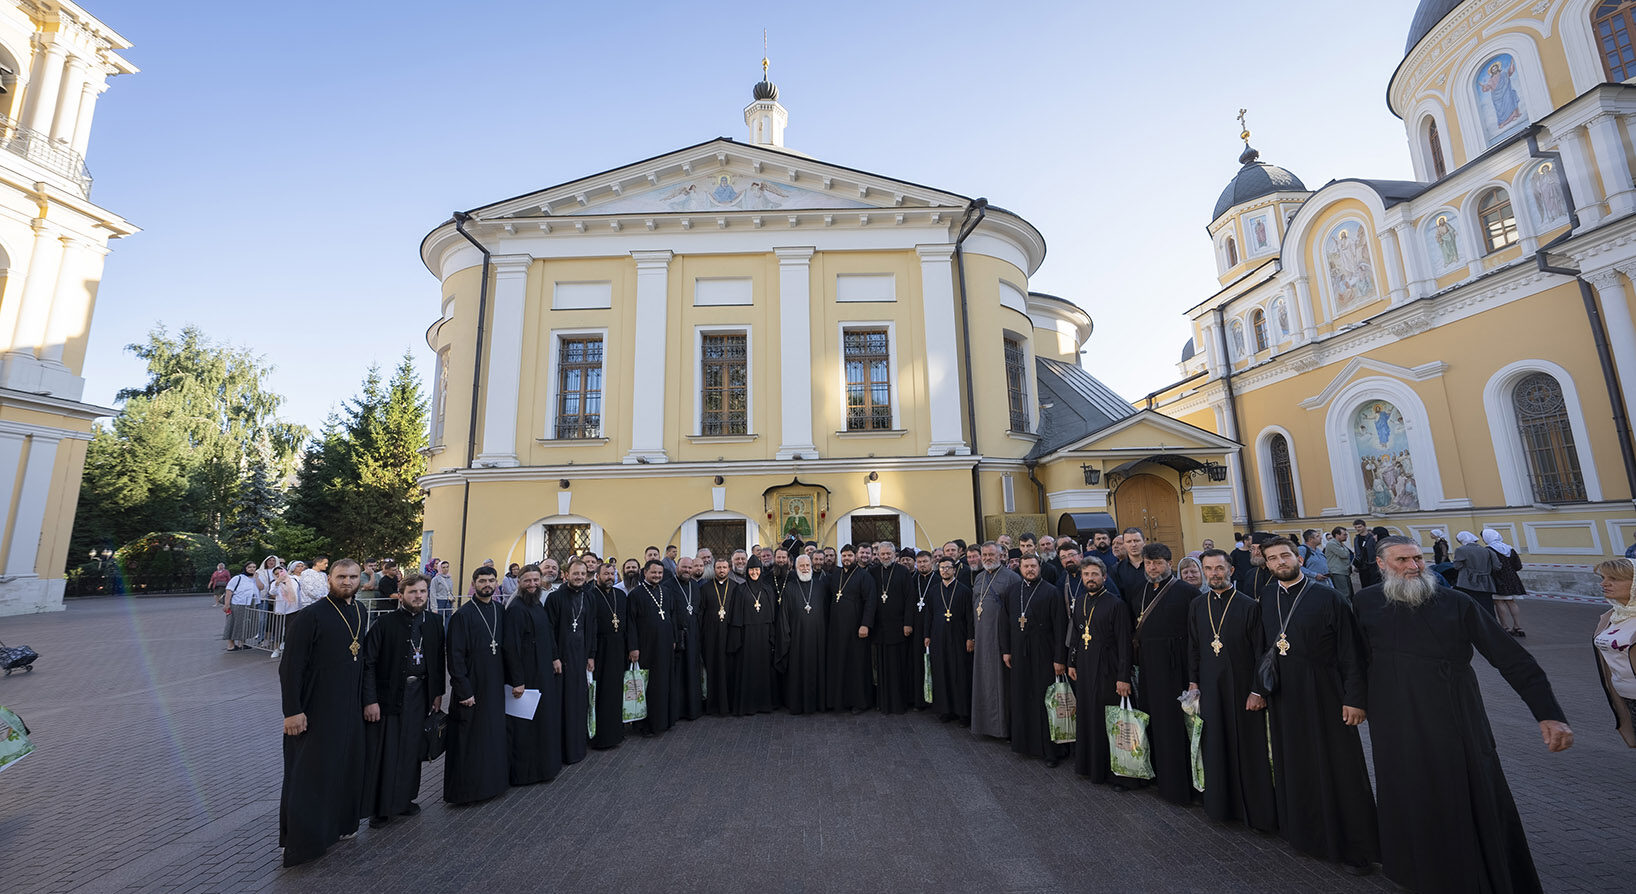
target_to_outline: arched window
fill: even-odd
[[[1632,44],[1632,32],[1636,30],[1636,3],[1631,0],[1608,0],[1599,4],[1592,13],[1592,25],[1608,81],[1618,83],[1636,75],[1636,50]]]
[[[1230,236],[1226,242],[1225,246],[1227,261],[1227,266],[1231,267],[1237,265],[1239,261],[1238,251],[1236,245],[1236,241]]]
[[[1268,443],[1271,460],[1271,469],[1277,500],[1277,519],[1291,519],[1300,516],[1296,500],[1289,445],[1286,438],[1281,434],[1273,434]]]
[[[1266,351],[1269,347],[1269,341],[1266,317],[1262,310],[1257,309],[1252,312],[1250,319],[1253,334],[1256,352]]]
[[[1479,200],[1477,208],[1487,253],[1492,253],[1516,243],[1519,239],[1516,221],[1511,202],[1505,191],[1495,187],[1483,195]]]
[[[1439,130],[1435,120],[1428,120],[1427,136],[1429,157],[1432,163],[1434,179],[1441,179],[1446,175],[1447,171],[1442,148]]]
[[[1534,501],[1545,504],[1586,501],[1586,490],[1561,384],[1550,373],[1536,372],[1525,377],[1514,387],[1512,396],[1520,436],[1527,460]]]

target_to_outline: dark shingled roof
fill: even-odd
[[[1433,30],[1439,22],[1459,6],[1463,0],[1422,0],[1413,17],[1404,50],[1405,57],[1412,52],[1417,44]]]
[[[1232,207],[1273,193],[1291,191],[1305,192],[1306,188],[1299,178],[1287,169],[1259,161],[1259,152],[1247,146],[1239,158],[1241,168],[1221,194],[1215,206],[1211,219],[1215,220]]]
[[[1040,439],[1030,453],[1031,457],[1043,456],[1069,445],[1124,418],[1135,415],[1136,411],[1131,404],[1076,364],[1043,358],[1036,358],[1036,368],[1041,409]]]
[[[1184,345],[1181,354],[1181,361],[1185,362],[1193,358],[1196,353],[1196,347],[1194,338],[1190,337]]]

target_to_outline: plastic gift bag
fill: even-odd
[[[1203,724],[1203,719],[1199,709],[1200,694],[1198,690],[1187,690],[1179,698],[1190,740],[1192,783],[1195,790],[1201,792],[1205,790],[1204,768],[1201,748]]]
[[[624,676],[622,686],[622,722],[629,722],[646,719],[648,711],[646,691],[649,672],[638,664],[631,667]]]
[[[1058,744],[1065,744],[1075,742],[1077,733],[1077,711],[1075,695],[1065,675],[1059,675],[1054,683],[1047,689],[1045,699],[1051,742]]]
[[[925,703],[929,704],[933,703],[933,679],[930,661],[929,653],[923,653],[923,686],[922,699]]]
[[[596,700],[596,684],[593,674],[588,671],[587,675],[588,685],[588,696],[587,733],[589,738],[595,738],[597,730]]]
[[[1120,706],[1105,706],[1105,726],[1110,745],[1110,769],[1115,775],[1139,779],[1152,779],[1155,775],[1152,768],[1146,733],[1149,719],[1148,714],[1133,709],[1128,698],[1121,698]]]
[[[4,770],[34,751],[34,746],[30,741],[28,728],[17,714],[0,705],[0,771]]]

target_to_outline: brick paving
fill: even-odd
[[[0,619],[0,637],[41,651],[36,672],[0,679],[0,701],[28,719],[40,751],[0,776],[0,878],[8,891],[225,891],[547,890],[984,891],[1393,891],[1381,876],[1360,879],[1292,852],[1281,840],[1210,822],[1198,810],[1169,806],[1148,792],[1116,793],[1079,781],[1067,763],[1053,770],[925,715],[705,718],[655,740],[633,739],[615,751],[593,754],[548,785],[510,791],[489,804],[453,809],[441,804],[441,761],[426,766],[422,814],[340,844],[316,864],[284,871],[276,846],[280,716],[275,663],[262,652],[225,654],[218,639],[222,618],[205,597],[71,600],[66,613]],[[1545,665],[1579,737],[1572,751],[1549,756],[1524,706],[1485,665],[1480,673],[1498,743],[1547,891],[1598,891],[1627,866],[1621,830],[1601,826],[1608,791],[1629,791],[1636,782],[1636,758],[1618,737],[1597,681],[1588,638],[1598,607],[1529,600],[1527,644]]]

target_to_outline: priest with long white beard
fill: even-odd
[[[1384,579],[1356,593],[1353,603],[1368,654],[1369,721],[1376,774],[1382,861],[1387,877],[1415,891],[1489,891],[1530,892],[1542,890],[1520,818],[1500,764],[1471,658],[1474,649],[1493,665],[1530,708],[1549,752],[1563,751],[1573,744],[1573,734],[1543,672],[1535,659],[1468,595],[1439,584],[1426,567],[1420,546],[1407,537],[1387,536],[1376,543],[1377,564]]]

